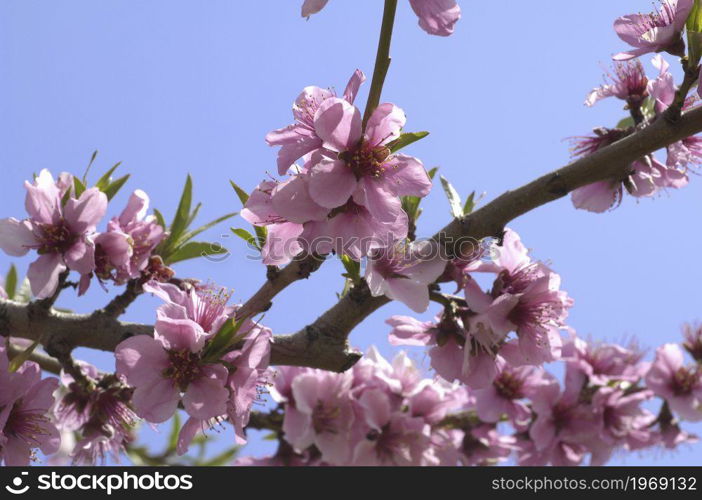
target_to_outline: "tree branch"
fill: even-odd
[[[579,159],[560,169],[545,175],[513,191],[508,191],[481,208],[462,218],[454,220],[432,237],[446,247],[450,256],[462,238],[500,237],[508,222],[540,206],[560,198],[577,188],[602,180],[624,178],[627,174],[629,165],[638,158],[702,131],[702,107],[685,112],[678,120],[658,119],[652,124],[584,158]],[[362,355],[358,352],[349,348],[347,338],[351,331],[370,314],[389,301],[386,297],[372,297],[363,280],[315,321],[295,334],[274,337],[271,364],[306,366],[336,371],[343,371],[353,365]],[[62,313],[54,310],[40,311],[36,306],[0,299],[0,332],[6,335],[40,341],[45,344],[55,342],[71,348],[79,346],[112,352],[119,342],[134,335],[154,333],[152,325],[119,322],[113,317],[98,313],[87,315]],[[304,259],[291,264],[270,280],[244,306],[250,311],[255,311],[268,304],[271,298],[286,286],[305,274],[299,268]]]

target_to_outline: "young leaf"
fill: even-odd
[[[220,360],[221,356],[225,354],[230,347],[241,339],[236,335],[247,318],[243,318],[239,320],[232,318],[225,322],[206,347],[203,353],[203,362],[216,362]]]
[[[168,443],[166,451],[169,452],[175,452],[177,448],[178,441],[181,424],[181,419],[179,414],[177,410],[173,417],[171,430],[169,434]]]
[[[227,254],[228,250],[218,243],[198,242],[193,242],[191,241],[178,248],[171,254],[164,258],[165,263],[169,265],[178,262],[195,258],[216,255]]]
[[[114,196],[115,196],[128,180],[131,174],[128,174],[110,183],[106,188],[102,190],[110,201]]]
[[[118,162],[99,178],[95,185],[99,189],[104,192],[105,189],[110,185],[112,181],[111,177],[114,172],[121,164],[121,162]]]
[[[232,180],[230,180],[230,183],[232,187],[235,191],[243,207],[245,205],[248,200],[249,196],[247,192],[245,191],[240,187]]]
[[[417,132],[402,133],[399,138],[387,144],[387,146],[393,153],[429,135],[429,132],[425,131]]]
[[[87,177],[90,170],[98,154],[98,150],[95,150],[92,154],[91,158],[88,165],[87,166],[83,176],[82,181],[83,185],[87,185]]]
[[[255,248],[260,250],[257,238],[253,236],[250,232],[242,228],[230,228],[233,233],[238,236],[249,244]]]
[[[453,217],[458,218],[463,216],[463,208],[460,196],[455,189],[445,177],[440,176],[440,181],[448,199]]]
[[[85,193],[86,187],[81,181],[81,180],[76,177],[74,177],[74,197],[79,198],[84,191]]]
[[[353,259],[346,255],[342,255],[340,258],[343,265],[347,272],[346,278],[347,277],[357,282],[360,278],[360,262]]]
[[[187,221],[189,220],[192,200],[192,180],[190,175],[188,175],[186,181],[176,213],[170,227],[171,236],[168,238],[172,241],[177,241],[181,235],[185,230],[187,226]]]
[[[13,357],[10,361],[8,367],[8,372],[12,373],[16,372],[21,366],[24,362],[28,360],[31,355],[39,344],[39,341],[35,341],[26,349],[22,352]]]
[[[230,218],[238,214],[238,212],[233,212],[220,217],[194,230],[190,231],[184,235],[181,239],[182,242],[186,242],[190,240],[194,237],[201,233]]]
[[[5,278],[5,286],[4,284],[5,291],[9,299],[14,300],[17,289],[18,281],[18,277],[17,270],[14,264],[12,264]]]
[[[155,208],[154,207],[153,211],[156,218],[157,222],[162,228],[167,229],[167,227],[164,216],[163,215],[160,211]]]

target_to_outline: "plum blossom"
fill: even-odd
[[[592,90],[584,103],[588,106],[592,106],[600,100],[610,97],[615,97],[625,101],[631,106],[640,107],[643,101],[648,95],[648,80],[644,68],[640,61],[637,59],[633,61],[617,62],[614,63],[614,75],[606,75],[606,78],[612,83],[607,83]]]
[[[454,27],[461,16],[461,11],[455,0],[410,0],[410,4],[413,10],[419,19],[419,26],[428,34],[440,36],[450,36],[454,31]],[[305,0],[302,6],[301,15],[306,18],[322,10],[328,2],[328,0]]]
[[[615,344],[601,343],[589,343],[573,334],[562,350],[562,356],[566,363],[567,369],[572,372],[572,376],[578,376],[594,385],[605,386],[614,381],[624,381],[634,384],[642,378],[650,367],[650,363],[642,361],[643,353],[634,344],[628,348]]]
[[[702,370],[699,365],[685,366],[683,352],[677,344],[665,344],[657,349],[655,359],[645,378],[647,387],[660,397],[665,399],[672,410],[684,420],[695,421],[702,420]]]
[[[484,345],[494,344],[504,339],[508,331],[515,331],[519,340],[519,346],[522,354],[529,364],[538,364],[558,359],[562,343],[559,330],[565,327],[565,320],[574,301],[564,291],[560,290],[560,276],[543,263],[531,260],[517,233],[508,229],[504,235],[500,255],[495,262],[501,269],[489,294],[482,291],[474,280],[468,281],[465,288],[465,297],[469,308],[477,314],[470,319],[470,328],[476,338]]]
[[[634,49],[616,54],[613,58],[617,60],[627,60],[647,53],[665,51],[675,55],[683,56],[685,47],[681,35],[695,0],[661,0],[660,9],[648,14],[633,14],[620,17],[615,20],[614,25],[615,31],[620,38]]]
[[[446,263],[435,250],[437,246],[430,241],[425,241],[418,243],[400,243],[386,249],[380,249],[370,253],[366,271],[366,280],[373,296],[384,295],[393,300],[399,300],[418,313],[424,312],[429,306],[429,295],[428,286],[432,283],[443,273]]]
[[[69,374],[62,372],[61,381],[66,393],[58,400],[54,410],[58,427],[65,431],[79,431],[82,437],[76,442],[71,454],[75,463],[93,465],[104,462],[109,455],[117,462],[127,446],[133,439],[133,430],[138,418],[131,406],[132,390],[116,375],[99,373],[95,367],[86,363],[76,363],[82,374],[82,378],[77,381]]]
[[[298,375],[292,382],[291,387],[294,404],[289,404],[286,409],[283,429],[287,440],[299,453],[314,444],[321,452],[326,463],[342,465],[348,463],[351,455],[350,434],[354,418],[354,412],[350,390],[353,382],[352,372],[337,374],[316,370],[315,371]]]
[[[390,465],[422,465],[428,458],[430,435],[430,427],[422,418],[409,416],[393,406],[391,399],[385,391],[374,388],[363,392],[357,402],[361,416],[359,420],[363,437],[357,444],[354,450],[353,460],[355,465],[367,466]]]
[[[25,206],[30,217],[21,221],[14,218],[0,219],[0,248],[10,256],[23,256],[31,249],[36,250],[40,257],[29,266],[27,274],[33,294],[38,298],[45,298],[54,294],[59,282],[59,275],[68,269],[76,271],[82,275],[79,293],[84,293],[88,286],[91,274],[95,267],[94,245],[93,238],[97,224],[105,214],[107,203],[107,196],[96,188],[87,189],[78,198],[66,194],[70,188],[67,175],[62,175],[56,181],[49,171],[44,168],[32,183],[24,182],[27,192]]]
[[[531,419],[531,411],[525,402],[525,398],[530,398],[539,391],[550,390],[550,386],[557,384],[555,378],[540,367],[525,365],[517,366],[500,357],[499,372],[489,387],[474,391],[475,399],[475,406],[477,414],[483,422],[499,422],[504,414],[516,429],[525,429]],[[503,355],[511,348],[517,349],[514,344],[509,344],[500,350]]]
[[[283,128],[272,131],[266,137],[267,143],[271,146],[281,146],[278,156],[278,173],[283,176],[293,164],[300,158],[321,149],[323,141],[317,134],[314,123],[316,114],[322,103],[331,98],[336,98],[336,93],[332,90],[313,86],[309,86],[304,88],[293,104],[292,111],[296,122]],[[343,94],[343,99],[350,104],[353,104],[360,85],[365,81],[365,75],[358,68],[351,77]],[[303,9],[303,14],[307,11],[306,17],[320,10],[326,2],[313,1],[307,0]]]
[[[602,387],[594,394],[592,404],[602,416],[603,424],[598,439],[590,442],[588,446],[592,454],[591,465],[601,465],[607,462],[617,447],[624,447],[628,450],[635,450],[650,446],[654,441],[655,435],[650,429],[656,419],[655,415],[640,405],[654,396],[651,391],[643,390],[630,393],[611,387]]]
[[[102,280],[111,279],[117,284],[124,284],[128,279],[138,278],[149,263],[149,259],[154,249],[166,236],[164,229],[158,224],[154,216],[146,216],[149,204],[149,197],[142,190],[136,190],[131,195],[127,205],[120,215],[109,221],[107,232],[101,233],[95,238],[96,266],[95,274]]]
[[[404,112],[394,104],[386,103],[377,106],[363,131],[360,111],[346,100],[337,98],[329,98],[322,103],[315,114],[314,124],[316,132],[322,140],[325,149],[336,154],[338,158],[321,156],[309,171],[309,194],[316,203],[331,209],[345,205],[351,196],[356,203],[367,208],[379,221],[387,223],[395,221],[402,211],[399,197],[407,195],[425,197],[431,189],[431,182],[422,164],[418,159],[402,154],[393,154],[386,145],[398,138],[406,120]]]
[[[5,347],[0,344],[0,462],[8,466],[27,466],[34,458],[35,449],[39,449],[46,455],[56,452],[60,445],[60,433],[50,418],[50,410],[54,402],[53,393],[58,385],[58,380],[54,378],[41,379],[41,371],[38,365],[32,362],[24,362],[15,373],[8,372],[8,359]]]

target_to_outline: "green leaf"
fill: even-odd
[[[169,265],[178,262],[191,259],[213,255],[219,255],[228,253],[228,250],[218,243],[198,242],[191,242],[186,243],[164,258],[165,263]]]
[[[185,229],[189,228],[194,221],[202,207],[202,203],[197,203],[197,204],[192,212],[189,216],[185,225]]]
[[[205,231],[226,220],[238,214],[238,212],[233,212],[220,217],[194,230],[187,233],[181,238],[181,242],[186,242],[190,240],[194,237]]]
[[[35,342],[22,352],[13,357],[10,361],[8,367],[8,372],[12,373],[16,372],[21,366],[24,362],[28,360],[31,355],[39,344],[39,341],[35,341]]]
[[[87,183],[87,177],[90,170],[98,154],[98,150],[95,150],[92,154],[91,158],[88,165],[87,166],[82,179],[82,182],[85,186]]]
[[[249,244],[255,248],[260,249],[257,238],[253,236],[250,232],[242,228],[230,228],[233,233],[238,236]]]
[[[106,188],[102,190],[110,201],[114,196],[115,196],[128,180],[131,174],[128,174],[110,183]]]
[[[18,281],[18,277],[17,270],[14,264],[12,264],[5,278],[5,282],[4,287],[6,293],[9,299],[14,300],[17,289]]]
[[[232,318],[225,322],[219,330],[206,346],[203,353],[202,358],[204,362],[218,362],[221,358],[228,350],[232,346],[238,342],[242,337],[236,335],[247,318],[238,319]]]
[[[168,443],[166,451],[168,453],[176,452],[178,441],[181,424],[181,419],[178,411],[177,410],[172,419],[172,426],[169,435],[167,443]]]
[[[350,257],[346,255],[341,255],[340,259],[347,273],[345,276],[355,281],[360,281],[360,262],[354,260]]]
[[[475,201],[475,191],[473,191],[468,197],[463,207],[463,215],[471,214],[475,207],[476,202]]]
[[[621,129],[626,129],[635,126],[634,119],[630,116],[625,118],[624,118],[617,123],[616,128]]]
[[[259,249],[263,247],[266,241],[267,235],[267,228],[262,226],[253,226],[255,232],[257,236],[259,245]]]
[[[157,222],[162,228],[167,229],[167,227],[164,216],[163,215],[160,211],[154,208],[153,211],[156,218]]]
[[[448,199],[453,217],[458,218],[463,216],[463,208],[460,196],[455,189],[445,177],[440,176],[440,181]]]
[[[79,198],[84,191],[85,193],[86,187],[81,180],[76,177],[74,177],[74,194],[75,198]]]
[[[192,201],[192,180],[190,175],[187,175],[186,181],[180,200],[177,210],[170,227],[170,232],[171,234],[169,238],[172,241],[177,241],[185,230],[187,226],[187,223],[190,218],[190,213]]]
[[[393,153],[429,135],[429,132],[425,131],[415,132],[401,133],[399,138],[387,144],[387,146]]]
[[[433,167],[433,168],[429,170],[428,174],[429,178],[433,180],[439,168],[440,167]]]
[[[111,183],[112,181],[111,177],[114,172],[121,164],[121,162],[118,162],[112,167],[104,174],[98,180],[94,186],[104,192]]]
[[[232,180],[230,180],[230,183],[232,187],[235,191],[243,207],[245,205],[249,198],[249,196],[247,192],[240,187]]]

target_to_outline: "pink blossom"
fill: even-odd
[[[592,453],[591,465],[602,465],[607,462],[616,447],[623,446],[628,450],[636,450],[652,445],[655,436],[650,429],[657,417],[640,406],[654,395],[651,391],[643,390],[628,394],[621,390],[610,387],[602,387],[594,394],[592,404],[602,416],[603,426],[600,432],[599,439],[589,443],[589,447]]]
[[[429,458],[430,427],[422,418],[412,417],[403,412],[399,408],[395,408],[388,394],[381,390],[373,388],[364,392],[358,399],[359,425],[362,437],[355,447],[353,457],[354,465],[368,466],[389,465],[423,465]]]
[[[567,364],[567,369],[571,372],[580,372],[583,381],[587,380],[590,384],[595,385],[605,386],[614,381],[624,381],[634,384],[640,380],[648,370],[651,365],[647,362],[642,362],[643,353],[633,345],[628,349],[616,344],[600,343],[589,343],[573,334],[571,338],[563,347],[562,355]]]
[[[512,454],[516,447],[516,438],[502,434],[492,425],[479,425],[479,426],[471,428],[465,432],[459,449],[460,453],[459,463],[466,466],[477,465],[481,466],[494,465],[505,460]]]
[[[296,121],[289,126],[270,132],[266,137],[267,143],[271,146],[282,146],[278,155],[278,171],[280,175],[284,175],[296,160],[321,148],[322,142],[315,129],[314,120],[317,110],[327,99],[336,98],[335,92],[330,89],[324,89],[314,86],[304,88],[293,104],[293,115]],[[356,70],[351,77],[343,94],[343,100],[352,105],[360,86],[365,80],[365,75],[360,70]],[[321,10],[327,1],[307,0],[303,6],[303,16],[306,17]]]
[[[386,145],[399,137],[406,120],[404,112],[393,104],[385,103],[376,107],[363,132],[360,111],[346,100],[338,98],[329,98],[320,105],[314,117],[314,127],[325,149],[338,154],[338,158],[321,156],[309,171],[309,194],[316,203],[331,209],[345,205],[351,196],[356,203],[365,207],[381,222],[390,223],[396,220],[402,211],[399,197],[407,195],[422,197],[427,195],[431,188],[431,182],[422,164],[418,159],[402,154],[392,154]]]
[[[678,344],[665,344],[657,349],[655,360],[645,378],[646,384],[655,394],[666,400],[672,410],[685,420],[694,421],[702,420],[702,369],[698,366],[684,366],[684,355]]]
[[[60,444],[60,434],[50,419],[50,409],[54,403],[53,393],[58,385],[58,380],[54,378],[41,379],[41,370],[36,363],[26,362],[14,373],[8,373],[8,360],[5,348],[0,345],[0,462],[8,466],[27,466],[34,457],[34,450],[38,448],[47,455],[57,452]]]
[[[297,452],[301,452],[313,444],[320,450],[323,460],[331,464],[342,465],[348,463],[351,455],[350,434],[354,418],[354,414],[350,389],[353,381],[351,372],[337,374],[317,370],[299,375],[292,380],[292,391],[294,404],[289,404],[286,408],[283,429],[287,441],[291,443]]]
[[[113,218],[108,224],[108,231],[100,234],[95,238],[96,252],[96,267],[95,274],[101,279],[112,279],[117,284],[124,284],[128,279],[138,278],[143,270],[147,267],[149,258],[156,247],[166,236],[164,230],[157,222],[155,216],[146,216],[149,204],[149,198],[143,191],[137,190],[132,193],[127,205],[119,217]]]
[[[632,14],[615,19],[614,28],[619,37],[635,49],[614,55],[614,60],[627,60],[651,52],[657,52],[666,51],[674,55],[684,55],[684,43],[681,36],[685,23],[695,0],[661,0],[660,10],[647,14]]]
[[[384,295],[393,300],[399,300],[418,313],[424,312],[429,306],[429,295],[428,286],[435,281],[443,272],[446,262],[438,256],[437,245],[430,241],[424,241],[420,243],[398,244],[388,248],[376,250],[369,257],[365,276],[372,295],[377,296]]]
[[[546,390],[535,393],[532,397],[532,407],[537,416],[529,431],[529,435],[534,444],[535,450],[520,457],[520,464],[527,465],[543,465],[547,463],[558,466],[571,465],[577,465],[581,462],[588,450],[586,443],[594,436],[598,435],[601,425],[598,414],[591,407],[580,404],[579,397],[580,387],[566,380],[566,385],[562,393],[559,393],[557,385],[551,386]]]
[[[683,329],[684,341],[683,346],[688,353],[698,362],[702,362],[702,324],[684,324]]]
[[[51,296],[58,286],[59,275],[67,269],[75,270],[84,277],[79,292],[84,292],[89,282],[90,275],[95,268],[93,235],[97,224],[104,215],[107,207],[107,197],[96,188],[87,189],[77,198],[70,196],[64,205],[63,200],[66,190],[66,179],[64,175],[56,182],[48,170],[43,169],[32,184],[24,182],[27,190],[26,207],[30,217],[22,221],[12,218],[0,220],[0,248],[10,256],[23,256],[31,249],[35,249],[39,255],[38,259],[30,265],[27,275],[34,295],[38,298],[45,298]]]
[[[500,358],[499,372],[489,387],[475,391],[475,405],[478,416],[485,422],[499,422],[502,416],[506,415],[516,429],[525,429],[531,419],[531,411],[523,400],[534,395],[537,391],[552,390],[552,386],[557,384],[556,379],[540,367],[528,366],[513,366],[503,358]]]
[[[610,97],[616,97],[636,107],[640,106],[649,93],[648,88],[648,81],[643,66],[640,61],[637,59],[633,61],[620,62],[618,61],[614,63],[614,75],[607,75],[608,80],[612,83],[607,83],[592,90],[584,103],[588,106],[592,106],[597,102],[602,99]]]
[[[63,430],[78,431],[83,436],[76,444],[72,453],[74,463],[93,465],[105,462],[107,455],[118,461],[126,446],[134,439],[132,432],[138,419],[131,406],[132,390],[126,386],[118,376],[99,373],[95,367],[86,363],[78,363],[84,379],[78,382],[64,372],[60,380],[67,390],[54,409],[59,427]]]

